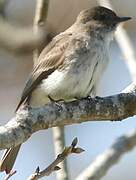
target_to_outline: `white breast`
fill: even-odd
[[[84,97],[90,94],[93,89],[98,83],[101,76],[108,62],[108,49],[107,45],[102,44],[102,45],[95,43],[96,47],[91,48],[91,50],[86,55],[80,56],[80,58],[76,56],[71,60],[71,64],[64,70],[63,71],[55,70],[47,79],[43,80],[41,84],[33,91],[32,95],[31,102],[30,102],[32,106],[38,106],[46,104],[49,100],[47,96],[50,95],[52,98],[57,99],[61,99],[70,100],[76,97]]]

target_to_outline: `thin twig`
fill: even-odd
[[[34,34],[32,28],[24,28],[24,29],[17,27],[15,27],[9,24],[1,18],[0,19],[0,48],[1,48],[13,54],[17,54],[22,55],[20,54],[26,55],[24,54],[32,53],[34,49],[40,46],[45,41],[46,37],[46,35],[41,32],[39,34],[35,35]]]
[[[17,171],[11,171],[4,179],[4,180],[8,180],[15,174],[16,174]]]
[[[77,180],[99,180],[104,176],[106,175],[108,171],[113,165],[117,164],[121,157],[126,153],[130,152],[136,145],[136,128],[134,131],[128,134],[122,136],[117,139],[116,140],[109,149],[105,151],[105,152],[101,154],[80,174],[79,175],[76,179]]]
[[[60,154],[63,150],[65,146],[65,134],[63,133],[65,133],[64,129],[65,131],[64,127],[55,127],[51,130],[53,131],[53,135],[54,145],[55,155]],[[66,180],[70,179],[68,177],[68,173],[67,160],[65,159],[66,160],[62,161],[61,165],[61,169],[60,171],[56,171],[56,175],[58,180]]]
[[[4,19],[5,17],[5,9],[8,4],[9,1],[7,0],[0,0],[0,17],[1,15]]]
[[[46,20],[48,12],[49,2],[49,0],[37,0],[36,3],[35,15],[34,20],[34,24],[33,28],[34,30],[34,34],[37,34],[35,35],[39,34],[40,31],[45,32],[46,35],[47,33],[47,32],[45,28],[46,28]],[[34,50],[34,59],[33,57],[34,61],[34,65],[37,60],[41,51],[42,47],[45,46],[45,43],[43,43],[42,46]]]
[[[45,169],[41,171],[40,172],[39,166],[36,170],[36,172],[31,175],[30,176],[28,179],[29,180],[37,180],[42,177],[47,176],[49,176],[52,172],[57,171],[61,169],[58,165],[60,163],[63,161],[64,161],[65,158],[71,154],[74,153],[78,154],[83,152],[84,150],[82,148],[76,147],[78,141],[76,137],[72,142],[71,146],[67,147],[65,147],[62,153],[58,155],[56,159]]]
[[[133,93],[135,91],[136,87],[136,83],[134,82],[132,83],[123,90],[121,91],[124,93]]]

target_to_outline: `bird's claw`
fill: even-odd
[[[82,100],[84,98],[82,97],[74,97],[74,99],[78,100]]]
[[[65,102],[64,99],[57,99],[59,100],[53,99],[49,94],[48,97],[51,102],[57,103],[60,102]]]
[[[64,102],[64,100],[62,99],[57,100],[53,99],[49,94],[48,96],[49,100],[56,105],[59,109],[57,110],[61,111],[62,109],[62,104],[61,106],[60,102]]]

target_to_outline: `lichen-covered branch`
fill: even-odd
[[[128,152],[132,150],[136,145],[136,130],[134,130],[134,131],[128,134],[122,136],[117,139],[116,140],[110,148],[103,153],[98,156],[87,168],[82,172],[84,173],[79,174],[79,176],[75,179],[78,180],[99,180],[107,173],[109,169],[119,161],[122,156],[123,155]]]
[[[36,180],[40,179],[40,178],[45,176],[49,176],[52,172],[57,171],[61,169],[58,165],[60,163],[65,160],[65,158],[69,155],[73,153],[78,154],[83,152],[84,150],[82,148],[78,147],[76,147],[78,141],[76,137],[72,142],[71,145],[72,146],[66,147],[64,149],[51,164],[45,169],[41,171],[40,170],[39,166],[36,170],[36,172],[31,175],[30,176],[28,179],[29,180]]]
[[[134,82],[132,83],[123,90],[122,93],[135,93],[136,91],[136,82]]]
[[[15,117],[11,120],[5,125],[0,127],[0,149],[6,149],[10,147],[15,146],[24,142],[35,132],[42,129],[46,129],[58,126],[64,126],[79,123],[90,121],[111,121],[116,120],[114,121],[119,121],[132,116],[136,115],[136,92],[134,91],[130,93],[122,93],[115,95],[102,98],[101,97],[91,98],[90,97],[81,99],[82,100],[77,100],[70,102],[50,103],[42,107],[36,108],[27,107],[23,107],[16,113]]]

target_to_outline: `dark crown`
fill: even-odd
[[[100,23],[105,24],[119,24],[117,23],[122,22],[130,19],[132,18],[126,17],[122,17],[120,18],[121,17],[117,16],[115,12],[105,7],[101,6],[97,6],[95,7],[90,9],[84,10],[81,12],[77,18],[77,20],[83,23],[87,23],[87,22],[92,20],[97,21]]]

